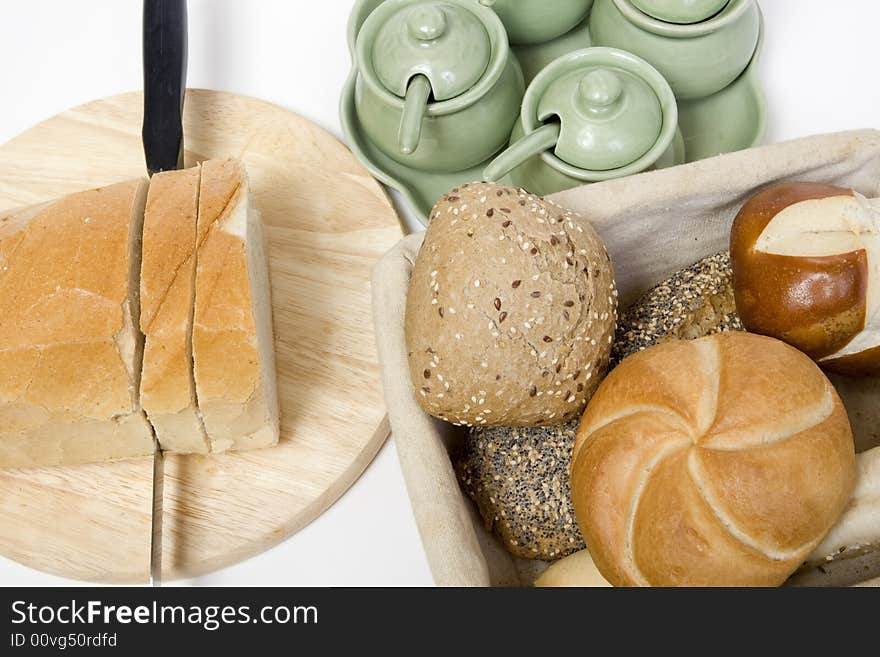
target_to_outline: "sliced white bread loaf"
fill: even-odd
[[[163,450],[180,453],[208,453],[210,448],[198,410],[192,364],[192,323],[195,288],[196,236],[200,175],[200,168],[156,174],[152,177],[145,210],[140,288],[141,311],[140,324],[145,340],[140,399]]]
[[[71,195],[53,202],[0,217],[0,467],[22,467],[80,463],[150,455],[154,445],[151,429],[138,402],[143,342],[139,327],[139,299],[140,246],[147,182],[138,180]]]
[[[193,340],[194,373],[200,410],[213,452],[269,447],[277,443],[279,428],[269,276],[261,219],[251,204],[248,178],[242,163],[234,160],[204,162],[202,166],[198,226],[198,245]]]

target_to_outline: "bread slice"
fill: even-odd
[[[156,174],[152,177],[145,212],[140,287],[141,314],[140,325],[145,337],[145,345],[140,393],[140,399],[163,450],[180,453],[208,453],[210,448],[198,410],[192,367],[192,322],[195,286],[196,235],[200,176],[200,168]]]
[[[151,429],[139,404],[138,393],[143,342],[139,329],[138,286],[142,222],[147,189],[147,181],[135,180],[73,195],[0,218],[0,467],[23,467],[81,463],[150,455],[155,449]]]
[[[193,340],[194,371],[199,406],[213,452],[259,448],[276,444],[279,432],[269,275],[261,219],[251,204],[248,178],[242,163],[234,160],[204,162],[202,166],[198,224],[198,245]]]

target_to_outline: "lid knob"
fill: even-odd
[[[553,121],[559,123],[559,138],[554,149],[555,156],[569,165],[588,171],[607,171],[626,166],[638,160],[652,148],[660,136],[664,115],[659,99],[648,82],[635,72],[600,61],[606,51],[586,51],[580,60],[574,59],[567,72],[553,76],[547,75],[549,80],[537,105],[537,120],[543,122]]]
[[[597,69],[586,74],[579,83],[578,90],[581,101],[588,111],[600,113],[606,111],[620,100],[623,90],[623,84],[619,76],[609,69]]]
[[[445,33],[447,25],[447,20],[446,15],[441,7],[434,5],[419,5],[412,9],[409,14],[407,22],[410,35],[414,38],[420,41],[432,41],[438,39]]]

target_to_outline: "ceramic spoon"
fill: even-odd
[[[512,171],[531,158],[539,155],[544,152],[554,148],[557,144],[561,131],[560,123],[549,123],[528,134],[512,144],[489,164],[483,172],[483,180],[488,181],[498,181]]]
[[[545,121],[558,116],[558,121],[546,123],[514,143],[484,170],[484,180],[497,180],[531,158],[551,149],[565,162],[580,169],[603,171],[616,169],[635,161],[651,149],[660,134],[662,123],[662,114],[655,96],[648,86],[634,77],[612,68],[597,67],[587,72],[575,71],[562,76],[549,85],[539,104],[538,119]]]
[[[399,131],[399,145],[401,153],[408,155],[415,151],[420,141],[422,124],[432,91],[431,82],[423,75],[417,75],[410,82],[407,88]]]
[[[416,150],[420,141],[422,124],[432,92],[431,80],[424,74],[417,74],[408,82],[398,137],[400,152],[408,156]],[[408,27],[409,36],[423,46],[430,44],[443,36],[447,28],[446,14],[438,8],[425,6],[414,10],[409,14]]]
[[[479,19],[462,5],[437,2],[417,3],[391,16],[378,31],[371,55],[377,76],[385,89],[404,100],[398,129],[397,146],[402,155],[410,155],[418,149],[421,137],[423,122],[428,111],[429,101],[443,102],[464,94],[478,82],[488,67],[491,57],[491,44],[486,31]]]

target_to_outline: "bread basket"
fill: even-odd
[[[622,304],[678,270],[727,247],[731,222],[742,203],[756,190],[775,181],[800,180],[828,183],[852,188],[868,196],[880,196],[880,131],[868,130],[811,137],[716,157],[695,163],[574,189],[551,197],[556,202],[585,216],[604,238],[614,261]],[[373,309],[387,405],[403,472],[419,529],[436,584],[443,586],[479,586],[530,585],[547,564],[512,558],[484,528],[474,505],[460,491],[448,454],[461,435],[454,428],[422,413],[410,388],[404,332],[404,311],[410,270],[423,236],[417,233],[402,240],[375,267],[373,281]],[[866,583],[880,575],[880,408],[880,379],[833,379],[849,412],[859,453],[859,483],[849,508],[803,568],[792,577],[790,584],[839,586]]]

